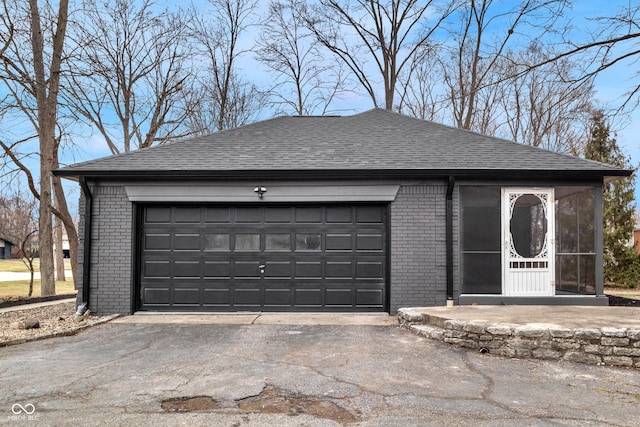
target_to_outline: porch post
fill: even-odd
[[[604,225],[603,216],[603,204],[602,183],[595,185],[594,215],[595,235],[595,286],[596,296],[600,296],[604,295],[604,270],[603,247],[603,229]]]
[[[446,221],[445,225],[446,241],[446,295],[447,301],[453,301],[454,297],[453,282],[453,268],[454,270],[453,261],[453,192],[455,184],[455,176],[449,176],[448,181],[446,197]]]

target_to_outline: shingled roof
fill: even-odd
[[[168,143],[145,149],[70,165],[59,170],[55,174],[72,177],[129,176],[240,176],[251,173],[251,176],[284,176],[288,175],[321,176],[339,175],[358,176],[438,176],[451,175],[482,176],[505,175],[516,173],[520,176],[579,176],[586,177],[627,176],[632,172],[608,165],[512,142],[379,109],[350,116],[305,116],[279,117],[204,136]]]

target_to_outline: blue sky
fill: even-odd
[[[615,108],[623,101],[625,94],[636,82],[640,82],[639,68],[637,63],[629,62],[618,65],[601,73],[596,80],[596,97],[600,106]],[[568,14],[577,29],[576,38],[584,28],[595,24],[589,19],[603,15],[613,16],[621,7],[636,3],[627,0],[615,0],[611,1],[593,0],[576,0],[572,10]],[[630,111],[615,118],[612,124],[617,133],[618,142],[626,154],[631,155],[631,160],[634,165],[640,164],[640,144],[638,140],[640,133],[640,109],[636,107],[635,111]],[[87,129],[78,128],[77,138],[82,140],[82,148],[66,151],[61,160],[65,163],[71,163],[100,157],[111,154],[99,133],[93,133]],[[239,62],[240,68],[238,73],[250,75],[252,80],[267,82],[269,78],[263,68],[254,59],[252,54],[248,53]],[[368,110],[373,106],[370,99],[365,95],[351,97],[340,102],[339,108],[353,111],[342,113],[347,114]],[[75,204],[79,193],[74,183],[65,186],[69,191],[68,199],[70,204]],[[244,40],[245,44],[252,44],[255,34],[247,34]],[[640,182],[636,177],[636,200],[640,199]],[[172,1],[163,1],[159,3],[173,6],[179,3]],[[260,2],[261,7],[266,2]]]
[[[599,106],[607,108],[617,108],[623,101],[628,90],[640,81],[640,69],[637,63],[627,61],[602,72],[596,79],[596,98]],[[634,5],[637,0],[576,0],[567,15],[576,29],[574,42],[579,43],[581,38],[585,36],[584,29],[595,25],[593,18],[604,15],[613,16],[623,8]],[[640,165],[640,107],[613,118],[612,127],[616,132],[618,142],[626,154],[631,156],[632,165]],[[258,82],[270,80],[266,72],[261,72],[264,68],[256,62],[251,54],[247,54],[239,61],[241,74],[245,72]],[[360,112],[372,108],[371,100],[365,95],[351,97],[340,102],[340,108],[350,109],[354,112]],[[88,158],[109,154],[101,138],[97,136],[92,136],[87,148],[79,157]],[[244,42],[248,44],[253,44],[254,34],[246,34]],[[636,179],[636,199],[640,201],[640,180]],[[165,2],[170,5],[177,3],[170,1]],[[260,2],[261,7],[266,2]],[[352,114],[347,111],[343,114]]]

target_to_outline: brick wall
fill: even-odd
[[[399,307],[444,305],[446,301],[446,185],[442,184],[403,185],[391,207],[391,277],[390,308],[393,315]],[[92,187],[93,203],[91,270],[89,309],[95,314],[127,313],[131,312],[132,248],[132,205],[128,200],[123,186],[115,184],[101,184]],[[84,233],[84,199],[80,199],[80,228],[79,277],[82,284]],[[454,236],[457,236],[457,189],[454,193]],[[454,266],[458,265],[457,239],[454,239]],[[457,267],[454,271],[454,289],[457,295],[458,274]],[[81,289],[78,296],[79,303],[83,298]]]
[[[132,229],[132,206],[128,199],[122,186],[116,185],[101,184],[91,188],[93,200],[91,266],[90,283],[89,308],[92,313],[102,315],[116,313],[131,313]],[[80,205],[81,216],[80,221],[79,274],[80,280],[78,303],[83,300],[82,290],[84,254],[84,207],[85,201],[81,196]]]
[[[391,289],[390,304],[391,314],[395,313],[399,307],[445,305],[446,298],[446,185],[430,184],[432,185],[414,185],[401,187],[396,199],[391,206]],[[457,191],[454,191],[454,236],[457,236]],[[454,239],[454,265],[457,265],[457,239]],[[457,272],[454,268],[454,286],[457,282]]]

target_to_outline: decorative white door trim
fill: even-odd
[[[502,191],[502,258],[503,284],[502,291],[504,296],[555,296],[555,270],[554,266],[555,252],[555,222],[554,189],[550,188],[504,187]]]

